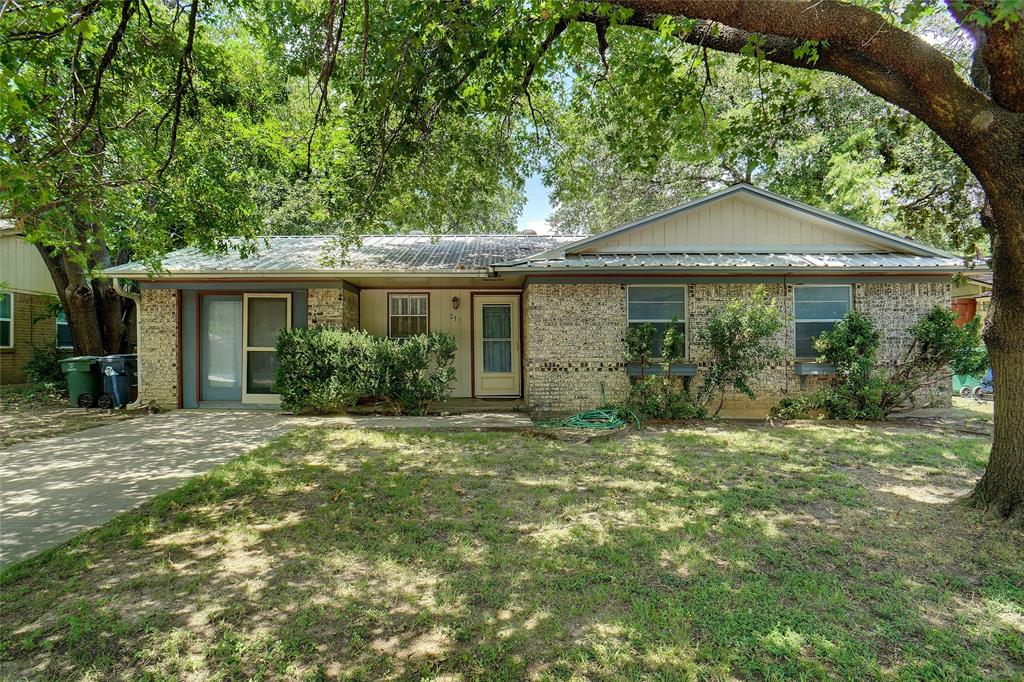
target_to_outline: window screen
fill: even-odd
[[[0,293],[0,347],[13,347],[13,293]]]
[[[685,337],[686,287],[682,286],[629,286],[627,290],[628,327],[638,327],[647,322],[651,323],[656,331],[652,344],[652,357],[660,357],[665,333],[673,318],[677,319],[676,325]]]
[[[836,322],[843,318],[851,308],[851,287],[847,285],[801,285],[794,287],[795,351],[796,358],[804,359],[815,358],[817,354],[813,346],[813,340],[819,335],[832,329]]]
[[[428,333],[428,294],[390,294],[389,299],[389,316],[388,321],[389,337],[399,339]]]

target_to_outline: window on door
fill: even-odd
[[[244,294],[245,309],[244,338],[245,386],[242,401],[259,402],[267,402],[277,398],[272,389],[277,366],[276,344],[278,332],[290,327],[291,307],[291,297],[287,294]]]
[[[482,341],[483,347],[483,371],[491,373],[507,373],[512,372],[512,310],[510,304],[483,304],[481,313],[483,329]]]
[[[813,345],[814,339],[823,333],[828,331],[852,309],[852,287],[848,285],[796,285],[794,289],[795,353],[796,359],[812,359],[818,357]]]
[[[389,294],[388,337],[395,339],[404,339],[414,336],[428,333],[429,295],[425,294]]]
[[[0,292],[0,347],[5,348],[13,348],[13,294],[8,292]]]
[[[664,286],[630,285],[627,289],[628,326],[632,328],[640,326],[645,323],[651,323],[655,329],[655,335],[652,341],[652,357],[661,358],[665,333],[673,320],[685,338],[686,330],[686,286]]]
[[[68,349],[73,347],[73,342],[69,326],[65,312],[62,310],[56,314],[56,347],[62,349]]]

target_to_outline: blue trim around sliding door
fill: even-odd
[[[186,408],[199,408],[197,385],[197,363],[199,359],[196,355],[198,328],[196,313],[198,292],[193,289],[182,289],[181,294],[182,305],[181,336],[182,350],[181,354],[182,368],[182,405]],[[305,329],[307,316],[307,289],[286,290],[276,289],[278,291],[285,291],[292,294],[292,327]]]

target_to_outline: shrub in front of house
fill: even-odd
[[[433,402],[446,399],[450,395],[454,374],[455,340],[448,334],[434,333],[403,340],[375,337],[363,331],[317,328],[283,330],[279,335],[277,345],[278,365],[273,389],[280,394],[283,409],[302,414],[318,414],[343,411],[361,402],[381,402],[393,413],[422,413]]]
[[[975,318],[962,327],[956,324],[957,313],[949,309],[936,306],[910,329],[911,343],[896,364],[890,368],[879,367],[876,356],[880,346],[880,335],[873,320],[862,313],[851,311],[829,331],[820,335],[814,343],[819,362],[831,364],[836,370],[828,386],[810,395],[784,399],[772,412],[772,416],[785,419],[806,417],[816,413],[835,419],[884,420],[893,414],[915,408],[920,391],[949,382],[952,374],[980,375],[988,365],[987,353],[980,351],[979,319]]]
[[[727,388],[732,388],[752,399],[757,398],[750,385],[756,373],[773,362],[781,360],[785,355],[785,350],[772,339],[783,328],[783,319],[775,299],[770,298],[764,286],[756,286],[748,297],[730,301],[713,312],[704,328],[698,334],[699,341],[709,355],[709,365],[703,376],[703,383],[697,393],[697,402],[705,407],[717,397],[719,402],[713,414],[721,412]]]
[[[59,361],[68,355],[67,353],[59,349],[47,347],[37,347],[33,351],[29,361],[25,364],[24,369],[28,381],[35,384],[42,384],[62,391],[66,389],[66,381]]]
[[[624,355],[628,363],[639,366],[642,375],[632,382],[625,407],[640,418],[656,420],[675,420],[699,418],[706,416],[704,408],[694,402],[682,378],[671,376],[670,369],[673,364],[682,363],[685,359],[685,337],[677,321],[674,317],[667,327],[661,345],[662,360],[656,364],[653,357],[653,344],[656,333],[655,327],[649,322],[627,330],[624,342]],[[658,363],[663,371],[659,376],[654,370]]]

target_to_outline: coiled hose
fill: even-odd
[[[603,408],[583,412],[558,420],[545,421],[535,423],[539,427],[585,428],[594,429],[616,429],[625,425],[630,421],[634,422],[636,426],[640,429],[640,419],[631,410],[620,408]]]

